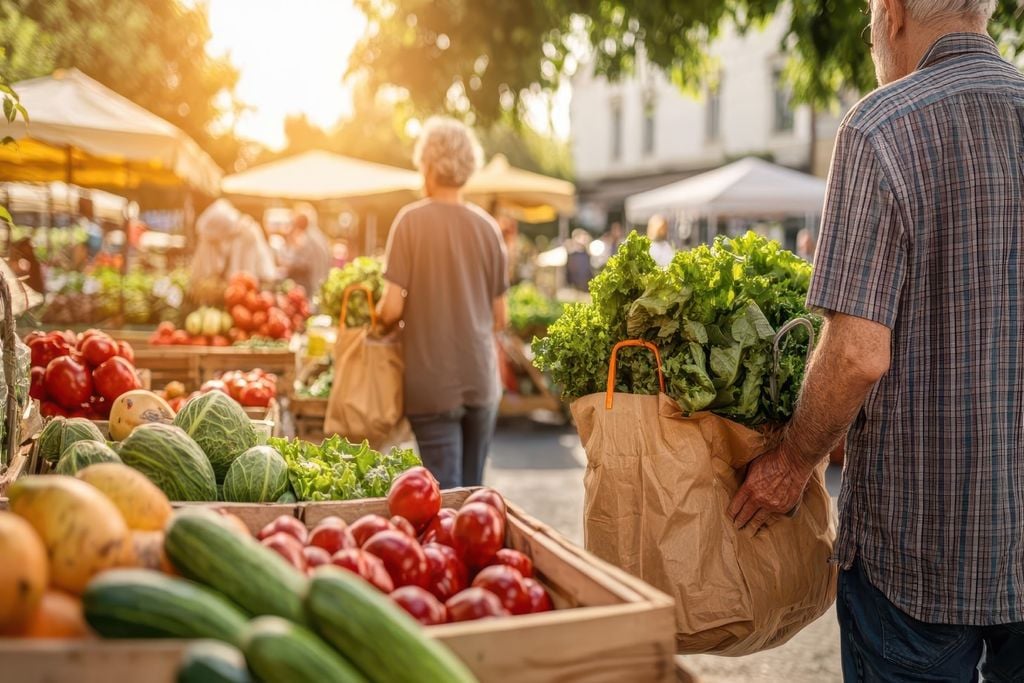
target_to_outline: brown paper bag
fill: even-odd
[[[744,466],[767,448],[763,435],[708,412],[684,417],[677,403],[665,395],[647,396],[614,393],[614,359],[607,394],[588,395],[570,406],[589,460],[585,478],[585,543],[588,550],[675,597],[678,652],[741,656],[780,645],[826,611],[835,599],[837,568],[828,562],[836,535],[831,501],[824,484],[824,465],[815,472],[795,516],[781,518],[759,533],[735,530],[726,510],[744,477]]]
[[[404,363],[401,346],[396,336],[379,337],[375,334],[376,316],[371,290],[364,286],[353,286],[345,291],[342,304],[341,323],[334,350],[334,378],[324,423],[325,434],[338,434],[355,442],[367,440],[373,448],[380,449],[394,441],[394,435],[404,421],[403,402]],[[345,328],[348,299],[352,291],[363,291],[369,299],[371,325],[363,328]]]

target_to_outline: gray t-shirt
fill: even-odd
[[[389,237],[385,273],[386,280],[408,291],[403,316],[403,343],[405,359],[405,412],[409,415],[424,415],[450,411],[462,406],[481,406],[495,402],[501,397],[494,336],[493,301],[508,289],[507,256],[497,223],[481,209],[473,205],[438,202],[427,199],[404,207],[396,218]]]

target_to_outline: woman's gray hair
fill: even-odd
[[[414,148],[414,164],[424,172],[432,171],[438,184],[450,187],[463,187],[482,162],[483,152],[473,132],[462,123],[454,119],[442,117],[431,117],[425,124]]]
[[[905,6],[909,14],[918,20],[924,22],[930,22],[941,21],[960,17],[980,19],[987,22],[992,17],[997,5],[997,0],[905,0]]]

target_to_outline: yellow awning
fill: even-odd
[[[512,167],[504,155],[498,154],[469,180],[465,188],[466,196],[486,207],[494,201],[520,209],[523,219],[532,222],[551,220],[558,214],[570,216],[576,213],[575,188],[571,182]]]

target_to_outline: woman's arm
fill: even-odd
[[[508,323],[507,303],[506,296],[502,295],[493,300],[493,308],[494,332],[501,332],[507,327]]]
[[[393,283],[387,282],[385,285],[384,293],[377,307],[377,313],[379,324],[382,329],[386,330],[391,328],[400,321],[404,311],[404,306],[406,294],[404,289]]]

